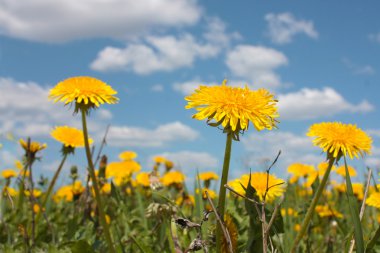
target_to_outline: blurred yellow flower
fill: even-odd
[[[202,197],[203,199],[207,199],[206,191],[207,191],[209,196],[211,199],[215,199],[217,196],[217,194],[215,193],[216,192],[210,189],[204,188],[202,190]],[[196,189],[196,193],[199,194],[199,189]]]
[[[15,162],[15,167],[20,170],[23,169],[23,165],[21,161],[17,160]]]
[[[357,200],[363,200],[364,196],[364,185],[361,183],[352,183],[352,187],[354,195],[359,199]],[[334,187],[336,190],[342,193],[345,193],[346,191],[346,184],[344,183],[340,184],[339,184]]]
[[[174,167],[174,163],[173,162],[169,160],[165,160],[165,166],[167,170],[169,170],[173,168]]]
[[[13,178],[11,177],[16,177],[18,173],[15,171],[11,169],[5,169],[7,170],[3,170],[1,173],[2,177],[6,179]]]
[[[69,202],[73,201],[74,197],[79,195],[84,192],[85,189],[82,185],[80,181],[75,181],[75,183],[70,185],[66,185],[61,187],[58,189],[53,197],[53,199],[55,202],[64,201]]]
[[[106,178],[112,178],[110,177],[119,178],[130,178],[133,173],[138,172],[142,169],[139,163],[133,160],[126,160],[124,161],[112,162],[107,165],[106,170]]]
[[[294,163],[290,165],[289,165],[287,169],[288,173],[294,174],[293,175],[288,182],[293,183],[297,182],[300,177],[308,177],[310,176],[315,179],[315,173],[316,171],[313,165],[304,164],[300,163]]]
[[[183,195],[178,198],[177,197],[176,204],[179,206],[194,206],[195,204],[195,199],[193,195],[183,194],[185,195]]]
[[[33,192],[33,196],[36,198],[40,197],[42,195],[42,191],[38,189],[34,189]],[[25,190],[24,193],[28,198],[30,196],[30,192],[29,190]]]
[[[51,132],[51,136],[56,140],[60,142],[66,147],[70,147],[74,148],[79,147],[84,147],[84,138],[83,131],[72,127],[66,126],[58,126],[53,130]],[[89,139],[89,143],[90,145],[93,141],[90,137]]]
[[[111,192],[111,185],[110,183],[106,183],[102,186],[101,191],[101,193],[108,194],[112,193]]]
[[[144,187],[150,187],[150,173],[146,172],[141,172],[136,175],[136,180],[138,184]]]
[[[266,197],[266,201],[271,202],[277,197],[281,196],[285,191],[284,185],[285,181],[273,175],[269,174],[268,181],[268,191]],[[257,196],[259,197],[260,201],[262,201],[265,193],[267,189],[267,173],[261,172],[255,172],[251,174],[251,185],[256,191]],[[249,174],[244,174],[240,179],[236,179],[233,181],[227,184],[236,191],[244,196],[245,192],[241,185],[241,183],[244,187],[248,186],[249,178]]]
[[[47,146],[46,144],[42,144],[38,142],[31,141],[30,144],[29,148],[28,146],[28,142],[23,140],[24,139],[20,139],[19,141],[22,147],[26,152],[31,152],[29,153],[35,154],[39,151],[40,151],[46,148]]]
[[[373,192],[368,198],[366,201],[366,203],[368,206],[372,206],[377,208],[380,209],[380,192]]]
[[[40,205],[36,204],[34,204],[33,207],[34,214],[35,212],[36,214],[40,212],[41,208],[40,209]],[[45,211],[45,208],[43,208],[43,211]]]
[[[136,158],[137,158],[137,153],[132,151],[125,151],[119,154],[119,156],[120,160],[125,161],[132,160]]]
[[[216,180],[220,177],[214,172],[201,172],[203,173],[199,173],[199,176],[200,180],[204,181],[211,180]]]
[[[315,210],[321,218],[322,217],[330,217],[343,218],[343,214],[337,211],[333,208],[327,205],[317,205],[315,209]]]
[[[265,129],[271,129],[276,126],[276,122],[275,118],[279,117],[276,105],[277,101],[271,93],[265,89],[260,89],[255,91],[251,90],[246,86],[243,88],[227,86],[227,80],[224,80],[222,85],[212,86],[207,86],[201,85],[196,89],[194,93],[184,98],[189,102],[185,108],[188,109],[195,108],[198,112],[192,116],[198,120],[202,120],[207,119],[207,121],[214,120],[217,124],[221,124],[224,128],[236,133],[247,130],[250,121],[258,131]]]
[[[340,122],[321,122],[323,123],[313,124],[309,129],[307,135],[311,137],[315,137],[313,140],[314,145],[322,148],[324,152],[326,152],[331,155],[338,160],[342,156],[348,156],[352,159],[355,157],[363,156],[370,153],[371,148],[372,140],[367,134],[355,125],[349,124],[344,124]]]
[[[165,163],[166,159],[166,158],[160,156],[156,156],[152,159],[156,162],[154,163]]]
[[[338,167],[335,172],[343,177],[347,176],[346,175],[345,167],[344,165],[339,167]],[[348,168],[349,176],[351,177],[355,177],[357,174],[356,170],[351,166],[348,165],[347,168]]]
[[[173,184],[181,184],[183,183],[185,179],[185,175],[181,172],[177,171],[171,171],[167,173],[161,178],[162,185],[169,186]]]
[[[81,104],[99,107],[99,105],[104,103],[113,104],[117,102],[118,98],[114,96],[117,92],[110,86],[103,82],[95,78],[91,77],[83,76],[77,77],[72,77],[58,83],[54,88],[50,90],[49,97],[50,99],[54,99],[54,102],[62,101],[66,104],[73,102]]]
[[[284,216],[290,216],[297,217],[298,215],[298,213],[292,208],[281,208],[281,215]]]
[[[320,163],[319,163],[317,167],[318,167],[319,175],[321,178],[324,175],[328,167],[328,162],[322,162]],[[335,171],[336,169],[337,168],[333,165],[331,169],[331,171]]]
[[[17,196],[18,192],[13,188],[8,186],[6,186],[3,188],[3,191],[4,195],[8,195],[7,194],[12,197],[13,197]]]

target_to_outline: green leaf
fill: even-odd
[[[87,241],[83,240],[79,240],[79,241],[69,243],[69,246],[72,252],[73,253],[94,253],[94,251],[90,245],[89,245]]]
[[[356,246],[356,252],[360,253],[364,253],[364,241],[363,236],[362,227],[359,215],[357,201],[356,197],[354,195],[350,178],[345,157],[344,158],[345,164],[346,180],[347,196],[350,212],[351,217],[354,227],[354,234]]]

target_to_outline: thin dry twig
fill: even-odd
[[[365,208],[365,204],[367,196],[370,183],[370,182],[372,175],[372,169],[369,169],[366,185],[365,191],[361,207],[359,216],[360,222],[362,219],[364,214]],[[352,253],[354,249],[355,241],[353,237],[351,240],[350,248],[348,252],[348,253]]]
[[[104,135],[102,140],[101,145],[98,152],[96,159],[94,163],[94,167],[96,167],[98,162],[99,162],[101,154],[102,151],[105,145],[107,144],[106,139],[109,131],[110,125],[111,124],[108,124]]]
[[[215,214],[216,218],[218,221],[221,227],[226,241],[228,246],[228,251],[231,253],[233,253],[233,251],[231,239],[228,231],[225,227],[223,222],[220,217],[212,201],[209,196],[208,191],[205,191],[206,196],[208,201],[211,206],[211,207]]]

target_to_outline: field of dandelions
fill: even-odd
[[[61,152],[55,155],[62,160],[50,180],[41,180],[34,170],[47,147],[29,135],[18,141],[25,152],[15,163],[14,168],[2,168],[0,184],[0,252],[72,252],[76,253],[105,252],[117,253],[138,252],[148,253],[155,252],[276,252],[281,253],[294,252],[352,252],[367,253],[380,252],[380,195],[376,168],[354,168],[349,163],[354,159],[361,159],[371,153],[372,140],[359,126],[338,122],[323,122],[311,125],[307,134],[314,145],[319,147],[324,154],[319,164],[302,164],[296,161],[287,168],[286,178],[277,178],[270,169],[282,155],[274,156],[272,165],[260,172],[254,170],[237,178],[229,178],[229,166],[233,143],[238,145],[244,131],[274,130],[280,126],[281,115],[277,112],[277,99],[266,89],[253,90],[228,86],[227,82],[214,86],[200,86],[190,95],[185,98],[187,105],[185,109],[194,110],[193,119],[206,122],[205,127],[214,127],[215,131],[223,131],[226,145],[221,175],[208,171],[199,171],[191,187],[185,184],[185,175],[176,168],[176,164],[164,157],[155,157],[153,168],[141,168],[138,155],[132,149],[120,153],[118,161],[108,161],[107,156],[106,135],[103,143],[95,143],[87,133],[87,122],[91,112],[106,103],[118,105],[117,93],[110,85],[91,77],[72,77],[58,83],[50,92],[48,99],[53,103],[67,104],[68,112],[82,120],[82,128],[78,129],[68,126],[56,126],[50,133],[51,137],[62,144]],[[87,175],[78,175],[78,167],[66,168],[65,161],[76,155],[75,149],[86,149]],[[70,171],[70,185],[58,185],[62,169]],[[362,170],[363,178],[352,183],[350,179],[356,175],[358,170]],[[341,180],[335,181],[330,179],[331,174],[339,175]],[[83,182],[77,178],[87,178]]]

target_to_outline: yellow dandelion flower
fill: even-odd
[[[268,181],[268,185],[267,184],[267,173],[261,172],[255,172],[251,174],[251,183],[252,187],[256,190],[256,194],[262,202],[265,193],[268,186],[268,191],[266,197],[266,201],[271,202],[277,197],[282,196],[285,191],[284,185],[285,181],[276,177],[276,176],[269,174]],[[245,192],[241,185],[242,184],[245,188],[248,184],[249,180],[249,174],[245,174],[239,179],[229,184],[234,190],[243,195],[245,195]]]
[[[221,124],[224,128],[236,133],[247,130],[250,121],[258,131],[265,129],[271,129],[276,126],[276,122],[275,118],[279,117],[276,105],[277,101],[271,93],[265,89],[260,89],[255,91],[251,90],[246,86],[243,88],[226,86],[227,80],[224,80],[222,85],[214,86],[199,86],[194,93],[184,98],[189,102],[185,108],[188,109],[195,108],[198,112],[192,117],[199,120],[203,120],[207,118],[208,121],[214,120],[217,124]]]
[[[31,152],[29,153],[35,154],[40,151],[46,148],[48,146],[45,144],[40,144],[42,143],[32,141],[30,142],[30,146],[28,146],[28,142],[22,139],[19,140],[21,147],[27,152]]]
[[[358,199],[359,200],[363,200],[364,196],[364,185],[361,183],[352,183],[352,189],[354,194]],[[345,193],[347,188],[346,189],[346,184],[342,183],[344,184],[338,184],[333,187],[338,191],[342,193]]]
[[[15,171],[11,169],[5,169],[7,170],[3,170],[1,173],[2,177],[6,179],[13,178],[11,177],[16,177],[18,173]]]
[[[315,210],[321,218],[322,217],[330,217],[343,218],[343,214],[337,211],[333,208],[327,205],[317,205],[315,209]]]
[[[295,229],[293,230],[297,232],[300,231],[301,227],[301,225],[299,224],[295,224],[293,229]]]
[[[119,156],[120,160],[125,161],[129,160],[133,160],[133,159],[137,158],[137,153],[132,151],[125,151],[119,154]]]
[[[181,172],[177,171],[171,171],[167,173],[161,178],[162,185],[169,186],[173,184],[181,184],[183,183],[185,179],[185,175]]]
[[[107,224],[110,224],[111,223],[111,219],[109,215],[107,214],[105,214],[105,219]]]
[[[309,180],[305,183],[308,185],[313,183],[315,179],[315,173],[316,171],[313,165],[304,164],[300,163],[294,163],[289,166],[288,165],[287,171],[294,175],[289,179],[290,183],[294,183],[297,182],[300,177],[308,177]]]
[[[60,142],[66,147],[70,147],[74,148],[79,147],[84,147],[84,138],[83,131],[72,127],[66,126],[58,126],[53,130],[51,132],[51,136],[56,140]],[[90,137],[89,139],[89,143],[90,145],[93,141]]]
[[[41,196],[42,195],[42,191],[38,189],[34,189],[33,192],[33,196],[37,198]],[[25,190],[24,193],[28,198],[30,196],[30,192],[29,190]]]
[[[78,77],[72,77],[58,83],[54,88],[50,90],[49,97],[50,99],[54,99],[54,102],[62,101],[66,104],[73,102],[77,104],[81,104],[99,107],[99,105],[104,103],[113,104],[117,102],[118,98],[114,96],[118,93],[110,86],[103,82],[93,77],[80,76]]]
[[[166,159],[166,158],[160,156],[156,156],[152,159],[156,162],[154,163],[165,163]]]
[[[12,197],[14,197],[18,195],[18,193],[14,188],[7,186],[5,186],[3,190],[3,192],[5,196],[8,195]]]
[[[108,194],[112,193],[111,192],[111,185],[110,183],[106,183],[102,186],[101,191],[101,193]]]
[[[359,155],[363,156],[370,153],[371,148],[372,140],[367,134],[355,125],[349,124],[344,124],[340,122],[322,122],[324,123],[313,124],[310,128],[307,134],[308,136],[315,137],[313,141],[314,145],[322,148],[324,152],[326,152],[331,155],[338,160],[342,155],[347,156],[347,155],[352,159],[354,157],[359,158]]]
[[[136,177],[137,184],[138,184],[144,187],[150,187],[150,173],[146,172],[141,172],[137,174]]]
[[[292,208],[282,208],[281,211],[281,215],[284,216],[290,216],[297,217],[298,215],[298,213]]]
[[[130,178],[133,173],[138,172],[141,170],[141,165],[137,162],[133,160],[126,160],[124,161],[112,162],[107,165],[106,170],[106,178],[112,178],[110,177],[119,178]]]
[[[169,160],[165,160],[165,166],[167,171],[168,171],[174,167],[174,163],[173,162]]]
[[[215,199],[217,196],[216,192],[212,190],[205,188],[203,188],[202,191],[202,197],[203,199],[207,199],[206,191],[207,191],[209,196],[211,199]],[[196,193],[198,194],[199,193],[199,189],[196,189]]]
[[[345,167],[344,165],[339,167],[338,167],[335,172],[343,177],[347,176],[346,175]],[[348,168],[349,176],[351,177],[355,177],[357,174],[356,170],[351,166],[348,165],[347,168]]]
[[[205,181],[212,180],[216,180],[220,177],[214,172],[203,172],[199,174],[199,176],[200,180]]]
[[[366,203],[368,206],[372,206],[380,209],[380,192],[374,192],[367,198]]]
[[[193,195],[184,194],[184,195],[177,198],[176,200],[176,204],[179,206],[194,206],[195,204],[195,199]]]
[[[320,177],[324,175],[327,170],[328,166],[328,162],[323,162],[319,163],[317,167],[319,172],[319,175]],[[333,165],[331,169],[331,171],[335,171],[336,169],[337,168]]]
[[[20,170],[23,169],[23,165],[21,161],[17,160],[15,162],[15,167]]]

